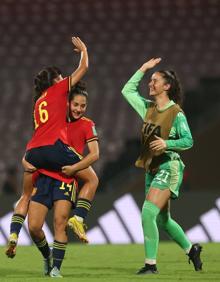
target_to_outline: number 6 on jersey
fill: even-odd
[[[49,117],[48,112],[45,108],[47,106],[47,102],[46,101],[42,101],[39,105],[38,108],[39,114],[39,118],[41,123],[46,123]],[[39,125],[36,119],[36,114],[34,110],[34,118],[35,128],[36,130],[39,126]]]

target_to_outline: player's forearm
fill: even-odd
[[[170,150],[181,151],[189,149],[193,146],[193,139],[189,136],[179,139],[175,140],[166,140],[165,143],[166,141],[166,146],[167,146],[166,150]]]
[[[84,158],[79,162],[73,165],[74,169],[74,171],[78,171],[86,168],[93,164],[93,163],[99,159],[99,152],[93,152],[95,153],[90,153]]]
[[[71,86],[75,85],[84,75],[87,71],[89,66],[89,62],[87,48],[86,48],[82,51],[81,52],[81,56],[78,68],[76,70],[70,77],[70,82]]]
[[[78,69],[80,69],[78,70],[85,73],[88,69],[89,65],[89,62],[87,49],[86,47],[81,53],[81,56]]]
[[[139,95],[138,88],[139,84],[142,79],[144,75],[144,73],[139,70],[128,80],[128,81],[125,85],[122,90],[122,93],[125,97],[131,95],[129,94],[134,94],[138,93]]]
[[[140,95],[138,89],[139,84],[144,75],[144,73],[139,70],[128,80],[128,81],[125,85],[122,90],[122,94],[124,97],[128,102],[142,118],[143,120],[146,114],[148,101],[142,97]]]

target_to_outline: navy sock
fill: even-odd
[[[10,234],[15,233],[18,235],[19,235],[21,229],[25,219],[25,216],[18,214],[13,214],[11,221],[10,228]]]
[[[67,243],[65,242],[59,242],[55,240],[54,239],[53,248],[53,266],[51,267],[57,267],[59,270],[61,267],[61,265],[63,261],[65,254],[66,247]]]
[[[87,199],[79,198],[77,201],[76,208],[74,212],[75,215],[83,218],[87,218],[86,217],[91,207],[91,202],[88,200]]]
[[[45,259],[47,259],[50,255],[50,249],[47,241],[45,237],[42,240],[38,241],[34,239],[33,240],[39,250]]]

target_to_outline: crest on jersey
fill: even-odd
[[[97,136],[97,132],[95,126],[92,126],[92,130],[94,135]]]

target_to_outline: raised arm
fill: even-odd
[[[138,88],[139,84],[143,77],[146,71],[152,68],[161,61],[161,58],[157,58],[155,59],[153,58],[142,65],[139,69],[128,81],[125,85],[122,90],[122,93],[124,97],[128,102],[141,117],[143,120],[145,116],[150,101],[146,99],[139,94]]]
[[[82,53],[81,54],[81,56],[78,68],[71,74],[70,79],[70,85],[71,87],[77,83],[84,75],[88,69],[89,62],[88,61],[88,54],[86,45],[83,43],[79,37],[72,37],[72,42],[74,46],[75,46],[74,51]]]

